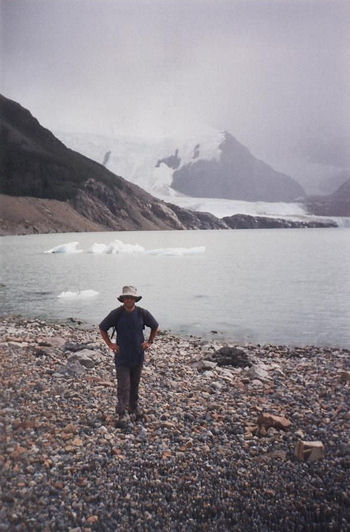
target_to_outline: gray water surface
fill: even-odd
[[[76,318],[96,324],[112,309],[119,304],[115,299],[124,284],[135,284],[143,298],[139,304],[150,310],[160,323],[161,328],[184,334],[202,335],[239,342],[269,343],[303,345],[308,344],[350,347],[350,229],[302,229],[258,230],[78,233],[1,237],[1,274],[2,314],[13,313],[53,319]],[[141,253],[95,254],[89,251],[93,243],[108,244],[116,239],[131,245],[140,244],[146,251]],[[75,241],[79,242],[80,253],[44,253],[51,248]],[[67,291],[76,292],[74,297],[58,297]],[[95,290],[97,295],[84,294],[84,290]],[[165,248],[171,248],[170,254],[161,254]],[[185,255],[180,248],[186,248],[190,253]],[[194,249],[204,245],[206,251]],[[147,252],[156,249],[155,255]]]

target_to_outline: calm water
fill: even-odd
[[[143,296],[141,303],[153,313],[163,328],[181,333],[224,338],[239,342],[245,342],[330,345],[350,347],[350,228],[339,229],[154,232],[91,233],[58,234],[6,237],[0,239],[2,268],[1,291],[3,298],[1,314],[15,313],[31,316],[55,318],[75,317],[97,324],[111,309],[118,305],[116,298],[124,284],[135,284]],[[108,244],[115,239],[131,245],[139,244],[147,251],[156,249],[155,254],[126,252],[117,254],[93,253],[88,251],[94,243]],[[48,249],[74,241],[79,242],[80,253],[45,253]],[[70,297],[58,297],[68,291],[76,293]],[[171,248],[170,254],[163,254],[164,248]],[[99,293],[94,295],[84,290],[93,290]],[[187,248],[187,253],[178,248]]]

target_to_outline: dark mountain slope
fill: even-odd
[[[12,196],[28,196],[67,201],[81,214],[93,222],[114,230],[226,228],[226,224],[210,214],[194,213],[183,210],[155,198],[137,186],[114,174],[101,165],[69,149],[48,130],[42,127],[29,111],[23,108],[19,104],[0,95],[1,139],[0,182],[0,192]]]

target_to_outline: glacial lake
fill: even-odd
[[[109,311],[120,304],[116,299],[124,284],[135,284],[143,298],[139,304],[148,309],[158,319],[161,328],[185,335],[189,334],[238,343],[262,343],[350,347],[350,228],[333,229],[307,229],[196,231],[74,233],[1,237],[1,314],[20,314],[25,316],[60,320],[71,317],[97,325]],[[55,253],[46,252],[60,246]]]

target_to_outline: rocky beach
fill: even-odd
[[[1,434],[0,463],[0,531],[127,531],[131,530],[202,531],[228,530],[233,531],[343,531],[348,530],[350,519],[349,475],[350,455],[349,429],[350,351],[339,348],[260,345],[227,345],[197,337],[180,337],[162,330],[147,355],[141,385],[141,399],[145,416],[143,420],[129,423],[126,429],[115,428],[116,389],[113,357],[101,339],[97,329],[73,319],[57,323],[15,316],[1,317],[1,369],[0,412]]]

